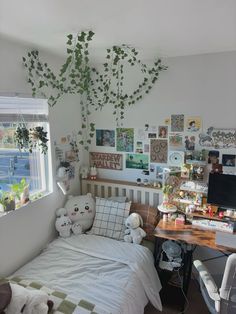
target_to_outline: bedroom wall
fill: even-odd
[[[65,198],[54,182],[53,192],[47,196],[0,218],[0,276],[7,275],[23,264],[34,256],[55,236],[54,231],[55,209],[63,206]],[[0,95],[11,95],[16,92],[21,94],[32,95],[29,86],[26,82],[26,78],[24,70],[22,66],[22,58],[28,50],[33,48],[15,41],[11,41],[0,37]],[[60,100],[58,104],[51,108],[49,114],[52,151],[52,166],[53,176],[55,179],[56,163],[53,142],[59,140],[61,136],[64,136],[72,132],[76,132],[80,123],[80,112],[78,104],[79,102],[76,97],[67,96]],[[60,58],[44,51],[43,58],[47,60],[55,69],[64,61]],[[78,170],[77,168],[75,179],[71,183],[70,193],[79,194],[79,189]]]
[[[168,66],[168,71],[161,73],[160,78],[153,90],[141,101],[126,111],[123,127],[138,128],[143,127],[147,123],[155,126],[162,125],[165,119],[172,114],[184,114],[187,116],[201,116],[204,130],[211,126],[222,128],[236,128],[236,91],[235,87],[236,77],[236,52],[210,54],[182,57],[170,58],[164,61]],[[111,178],[131,181],[135,181],[138,177],[145,178],[146,176],[142,175],[140,170],[126,169],[123,161],[123,171],[98,169],[98,176],[105,178]],[[111,108],[108,107],[93,116],[97,129],[115,129],[116,125],[113,117]],[[224,267],[225,258],[213,259],[207,263],[213,273],[221,273]],[[194,255],[202,259],[220,256],[219,252],[198,247]],[[91,151],[104,152],[116,152],[114,148],[96,146],[94,140]],[[225,153],[236,154],[236,148],[228,150],[221,150],[221,153]],[[137,81],[137,77],[130,73],[132,84]],[[235,168],[229,170],[236,172]]]

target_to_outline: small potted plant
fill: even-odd
[[[15,210],[15,198],[13,194],[11,193],[13,192],[4,191],[2,193],[1,191],[0,198],[0,203],[2,206],[4,211],[7,212],[13,210]]]
[[[168,184],[164,184],[162,190],[164,195],[163,196],[163,204],[168,204],[170,200],[170,196],[171,196],[174,190],[173,186]]]
[[[22,205],[26,204],[29,200],[29,185],[26,180],[25,178],[22,178],[20,182],[11,185],[11,190],[12,192],[19,201],[20,203],[20,205]]]

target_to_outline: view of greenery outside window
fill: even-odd
[[[31,152],[23,149],[19,150],[15,140],[15,130],[23,122],[28,129],[41,125],[47,133],[49,130],[49,125],[45,118],[47,115],[47,105],[45,104],[45,100],[40,100],[44,103],[41,105],[39,100],[18,98],[14,97],[0,97],[0,192],[3,193],[12,190],[13,185],[21,182],[24,178],[29,186],[30,199],[34,199],[34,195],[41,195],[49,191],[48,165],[48,153],[44,154],[37,148]]]

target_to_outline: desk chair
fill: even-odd
[[[206,267],[201,261],[197,260],[194,261],[194,265],[199,273],[199,277],[200,285],[201,292],[210,312],[210,313],[214,314],[218,313],[223,314],[236,314],[236,253],[230,255],[227,259],[224,272],[223,277],[220,288],[219,289],[213,278]]]

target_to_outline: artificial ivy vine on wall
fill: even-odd
[[[39,95],[47,98],[49,106],[54,106],[62,95],[67,94],[76,94],[80,95],[80,99],[82,118],[82,126],[79,132],[81,138],[80,143],[87,151],[95,132],[95,123],[89,123],[88,117],[92,109],[96,110],[101,109],[107,104],[113,106],[113,115],[115,115],[117,124],[122,123],[124,116],[126,107],[134,104],[148,94],[157,80],[161,72],[168,68],[162,64],[161,59],[157,59],[154,63],[152,67],[149,67],[140,60],[136,49],[127,45],[115,46],[106,50],[106,59],[100,71],[90,65],[89,52],[89,43],[92,41],[94,34],[91,30],[87,32],[81,32],[74,37],[71,33],[67,37],[67,57],[65,63],[61,66],[58,76],[54,73],[47,63],[41,61],[37,50],[30,51],[27,56],[23,58],[23,63],[28,73],[28,83],[31,84],[33,96]],[[128,66],[139,68],[142,73],[143,78],[132,93],[127,93],[124,84],[127,80],[127,70]],[[53,95],[50,91],[53,90]]]

